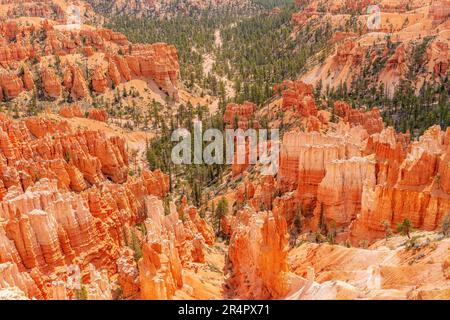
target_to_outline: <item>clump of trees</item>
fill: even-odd
[[[445,238],[450,236],[450,214],[447,214],[444,218],[442,223],[441,230],[441,231]]]
[[[411,233],[413,228],[412,225],[411,221],[408,219],[404,219],[402,223],[397,224],[397,232],[404,236],[407,236],[409,240],[410,238],[411,240]]]
[[[228,202],[226,198],[222,197],[217,204],[217,208],[214,208],[214,203],[213,205],[212,214],[214,221],[214,226],[217,235],[221,235],[222,230],[221,229],[221,221],[224,216],[228,213]]]

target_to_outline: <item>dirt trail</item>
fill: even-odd
[[[208,76],[209,74],[213,72],[213,67],[216,61],[214,54],[211,53],[203,55],[203,72],[204,76]],[[225,77],[216,75],[217,78],[225,84],[225,92],[227,98],[233,98],[235,95],[234,85],[232,81]],[[215,39],[214,43],[217,50],[223,46],[223,40],[221,36],[221,32],[220,29],[216,29],[214,33]]]

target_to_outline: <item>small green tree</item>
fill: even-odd
[[[88,298],[88,293],[86,288],[83,284],[80,289],[76,289],[75,291],[76,299],[79,300],[87,300]]]
[[[382,223],[385,234],[385,238],[386,244],[388,240],[392,235],[391,223],[385,220],[383,223]]]
[[[221,223],[222,216],[223,217],[224,217],[228,211],[228,202],[226,198],[224,197],[222,197],[219,201],[215,210],[214,219],[215,224],[217,233],[220,233]]]
[[[331,224],[331,228],[329,232],[327,234],[327,239],[330,245],[331,244],[335,244],[335,241],[337,234],[336,222],[335,224],[334,220]]]
[[[134,258],[137,263],[142,257],[142,252],[139,241],[134,231],[132,231],[131,234],[131,248],[133,249],[134,253]]]
[[[296,212],[294,218],[291,230],[290,231],[290,238],[289,242],[291,247],[295,247],[297,240],[298,237],[302,230],[302,217],[301,208],[299,204],[297,204]]]
[[[448,237],[450,234],[450,214],[447,214],[444,219],[441,226],[443,235],[446,237]]]
[[[410,234],[412,230],[412,224],[410,220],[408,219],[404,219],[402,223],[397,224],[397,233],[398,231],[401,235],[409,237],[408,238],[408,239],[412,239],[411,238]]]

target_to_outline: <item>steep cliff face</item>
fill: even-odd
[[[307,133],[295,130],[287,133],[284,135],[281,147],[280,161],[279,184],[282,191],[288,191],[298,189],[300,194],[315,194],[317,185],[319,184],[325,175],[325,167],[327,163],[333,160],[345,159],[361,155],[361,147],[364,142],[364,138],[367,134],[364,129],[357,127],[344,129],[348,132],[344,134],[338,132],[326,135],[316,132]]]
[[[386,222],[394,228],[397,223],[401,223],[405,219],[409,219],[415,228],[426,230],[434,230],[439,229],[444,218],[450,210],[450,204],[448,200],[448,150],[447,133],[442,132],[439,127],[433,127],[428,130],[419,140],[411,144],[405,156],[383,165],[383,170],[388,170],[388,174],[379,174],[379,182],[388,181],[374,186],[365,188],[362,195],[363,200],[361,214],[354,222],[351,227],[351,239],[355,241],[363,239],[370,240],[383,236]]]
[[[287,240],[288,242],[286,222],[284,218],[271,212],[256,212],[250,209],[246,209],[238,214],[238,218],[233,227],[233,232],[231,236],[228,257],[228,274],[227,285],[230,290],[230,296],[245,299],[273,299],[280,298],[286,295],[289,289],[287,274],[288,269],[287,262]]]
[[[334,116],[339,122],[321,122],[320,129],[311,132],[305,127],[285,132],[280,147],[280,168],[274,184],[256,174],[246,174],[247,166],[238,171],[245,178],[234,193],[237,209],[250,205],[256,210],[272,210],[286,219],[291,236],[304,236],[308,232],[320,232],[325,235],[334,234],[340,243],[350,239],[355,246],[366,240],[370,242],[384,236],[387,222],[392,229],[405,219],[409,219],[417,229],[437,231],[448,212],[448,160],[449,130],[442,132],[438,126],[430,128],[418,141],[411,142],[410,133],[398,133],[390,127],[386,129],[378,109],[353,109],[346,103],[337,100],[334,104]],[[229,235],[233,219],[225,219],[225,226]],[[280,109],[287,99],[279,98]],[[309,87],[299,82],[306,92]],[[312,117],[297,115],[300,119]]]
[[[24,193],[16,187],[12,187],[1,203],[1,218],[5,221],[2,225],[2,238],[1,263],[13,263],[25,279],[31,276],[26,293],[31,298],[50,298],[51,294],[45,284],[55,275],[64,283],[63,287],[68,291],[68,298],[73,296],[74,292],[67,284],[67,274],[59,274],[57,270],[73,265],[80,269],[82,279],[89,271],[91,262],[95,267],[108,272],[102,277],[107,279],[118,271],[115,261],[119,258],[119,249],[125,245],[124,230],[135,224],[143,209],[143,198],[148,192],[143,181],[134,181],[124,185],[115,185],[113,189],[107,185],[103,186],[104,192],[94,188],[82,194],[60,191],[55,180],[42,179]],[[106,300],[111,293],[105,292],[106,296],[98,297]],[[9,286],[16,286],[13,282]]]
[[[333,226],[337,228],[346,227],[354,220],[361,209],[361,196],[364,187],[374,187],[376,183],[375,168],[375,161],[371,159],[355,157],[347,160],[336,160],[329,163],[326,168],[326,175],[319,185],[318,190],[317,199],[319,204],[316,210],[315,215],[318,220],[323,218],[322,222],[329,226]]]
[[[274,201],[274,208],[281,211],[288,220],[292,222],[295,214],[302,213],[304,231],[309,229],[316,230],[322,223],[341,225],[347,225],[355,218],[360,206],[360,194],[365,183],[375,184],[375,161],[361,158],[368,134],[366,130],[359,125],[352,127],[348,124],[341,123],[333,132],[326,133],[293,131],[285,133],[281,146],[280,163],[280,168],[278,176],[278,188],[283,193],[294,191],[292,195],[286,194]]]

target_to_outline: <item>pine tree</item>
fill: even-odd
[[[408,237],[408,239],[412,239],[411,238],[410,234],[412,230],[412,224],[410,220],[408,219],[404,219],[402,223],[397,224],[397,232],[401,233],[400,234]]]

